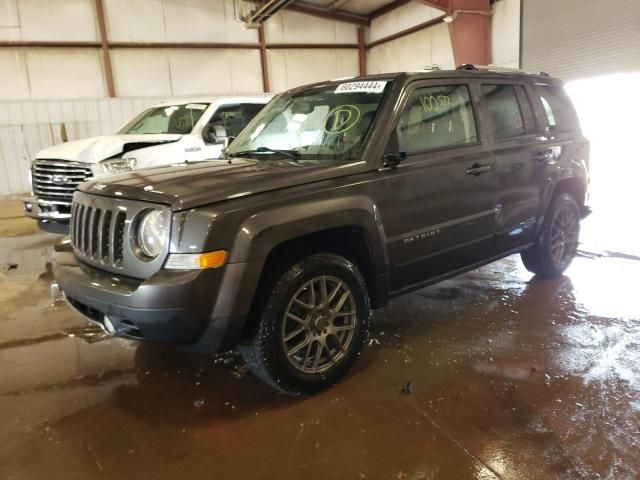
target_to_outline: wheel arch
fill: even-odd
[[[250,217],[240,228],[244,235],[240,235],[231,252],[230,261],[242,259],[265,258],[256,287],[250,313],[245,326],[245,335],[254,332],[260,310],[266,302],[270,288],[288,267],[304,257],[316,253],[333,253],[347,258],[357,266],[365,281],[373,309],[388,304],[389,288],[389,267],[383,229],[375,203],[364,197],[352,197],[347,199],[329,199],[318,202],[303,203],[290,207],[265,211]]]
[[[565,193],[572,195],[581,208],[585,206],[587,189],[585,182],[581,177],[575,176],[565,178],[557,182],[554,186],[550,199],[549,204],[558,196]]]

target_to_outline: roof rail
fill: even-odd
[[[485,71],[494,72],[509,73],[531,73],[521,69],[505,67],[486,65],[462,64],[455,69],[460,70]],[[549,77],[549,74],[545,72],[540,72],[539,75]]]

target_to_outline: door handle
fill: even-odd
[[[465,173],[468,175],[471,175],[476,177],[485,173],[487,173],[491,171],[492,167],[489,165],[483,165],[478,163],[474,163],[469,169],[467,169]]]

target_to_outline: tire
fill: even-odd
[[[521,258],[528,271],[545,278],[553,278],[561,276],[571,263],[577,251],[580,229],[580,210],[574,198],[568,194],[561,194],[553,199],[545,217],[541,231],[535,245],[522,253]]]
[[[334,254],[323,253],[309,256],[296,263],[285,272],[274,285],[263,310],[255,334],[238,346],[247,365],[256,376],[277,390],[290,394],[314,393],[334,385],[349,369],[361,351],[368,334],[368,325],[370,314],[370,304],[365,282],[355,265],[345,258]]]

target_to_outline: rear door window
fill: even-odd
[[[567,132],[577,130],[579,126],[577,115],[570,99],[562,87],[558,86],[544,85],[539,84],[534,87],[539,98],[544,112],[548,127],[550,132]]]
[[[483,94],[492,123],[495,140],[501,140],[520,136],[527,133],[524,116],[513,85],[509,84],[485,84],[482,88]]]
[[[477,143],[478,139],[475,119],[469,90],[467,85],[446,85],[438,86],[419,87],[413,90],[401,115],[396,128],[400,150],[408,154]]]

